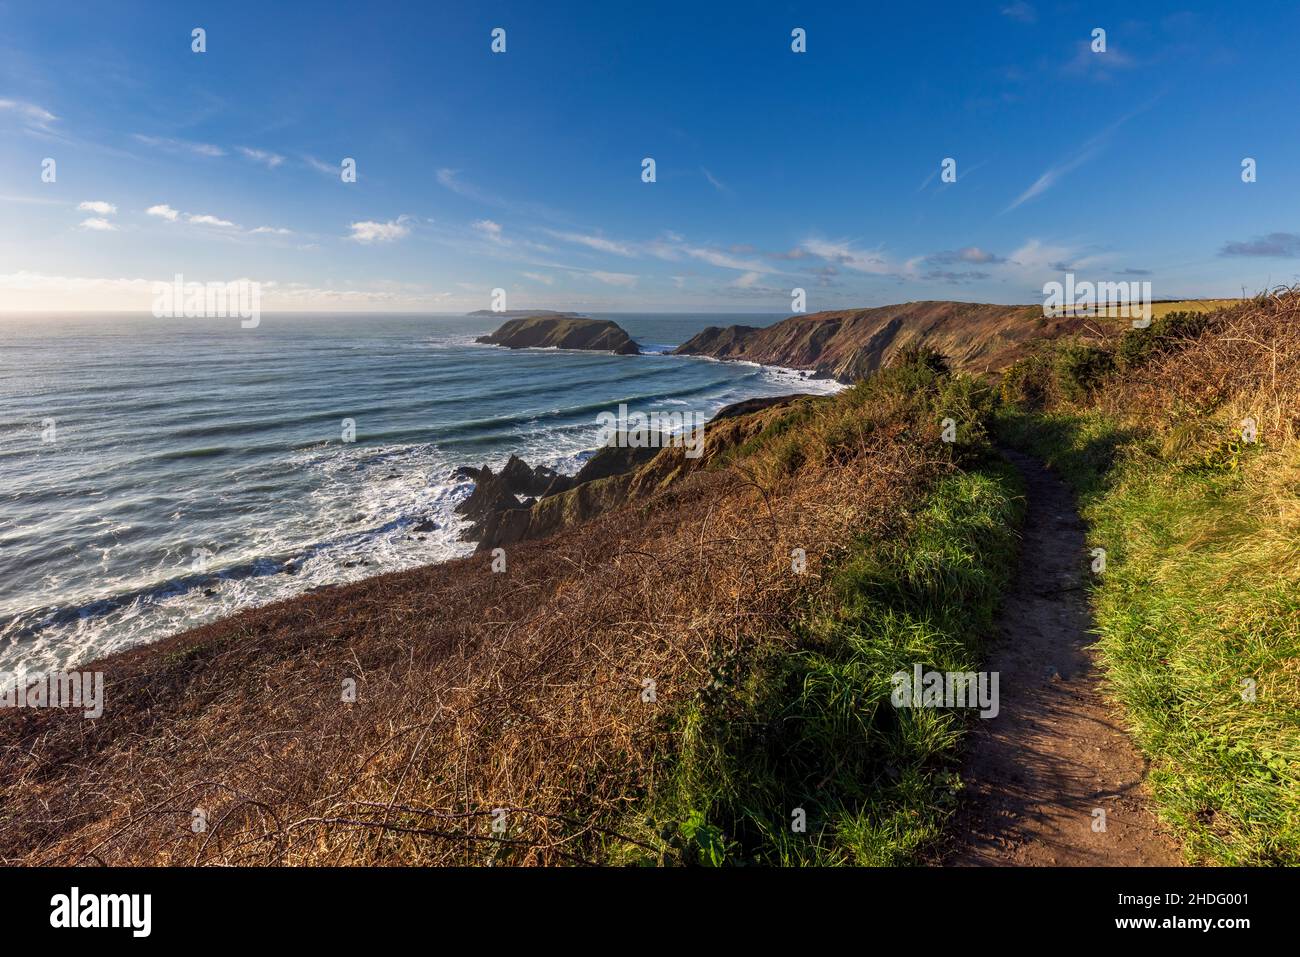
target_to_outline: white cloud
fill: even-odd
[[[116,227],[106,219],[95,217],[84,219],[80,225],[84,229],[96,231],[116,231]]]
[[[262,163],[273,169],[284,162],[284,157],[274,153],[258,149],[240,146],[236,148],[246,157],[254,161]]]
[[[341,165],[331,165],[311,156],[304,156],[303,160],[314,169],[326,175],[337,176],[341,175]]]
[[[1085,143],[1076,154],[1049,168],[1009,205],[1001,213],[1009,212],[1025,202],[1045,193],[1063,176],[1099,155],[1105,148],[1115,132],[1133,117],[1149,109],[1160,98],[1158,96],[1120,118]]]
[[[441,168],[436,171],[436,178],[439,184],[456,194],[478,203],[504,209],[514,213],[552,221],[565,222],[569,219],[540,203],[520,202],[514,201],[482,189],[460,179],[460,171],[455,169]]]
[[[141,134],[133,134],[136,140],[145,144],[173,152],[188,152],[207,157],[219,157],[225,155],[225,150],[213,144],[187,141],[170,138],[149,136]]]
[[[293,231],[286,228],[263,226],[259,226],[250,231],[251,234],[291,235]]]
[[[117,213],[117,207],[113,204],[103,201],[83,201],[77,206],[78,210],[96,213],[100,215],[111,215]]]
[[[763,277],[763,273],[754,271],[745,273],[733,281],[732,285],[739,288],[749,289],[756,285]]]
[[[653,241],[645,245],[645,251],[655,257],[666,261],[677,262],[682,260],[681,251],[670,243],[681,242],[681,237],[675,234],[669,233],[666,241]]]
[[[534,272],[523,272],[522,275],[536,282],[544,284],[548,286],[553,285],[554,281],[553,277],[547,275]]]
[[[237,223],[209,214],[203,214],[183,213],[166,204],[160,204],[149,207],[146,211],[147,215],[161,218],[170,222],[177,222],[182,216],[185,222],[196,225],[236,229],[240,228]],[[255,232],[277,232],[272,227],[259,227]]]
[[[187,214],[186,218],[189,223],[200,225],[208,225],[226,228],[238,228],[237,224],[208,214]]]
[[[354,241],[367,244],[375,242],[389,242],[406,237],[410,232],[410,228],[404,223],[410,218],[406,216],[401,216],[396,220],[386,222],[368,221],[351,222],[350,227],[352,233],[348,238]]]
[[[1065,271],[1060,267],[1068,262],[1074,268],[1084,268],[1099,263],[1098,257],[1075,258],[1079,250],[1073,247],[1046,244],[1037,239],[1030,239],[1008,255],[1004,271],[1023,282],[1036,282]]]
[[[1062,163],[1048,169],[1042,174],[1002,212],[1009,212],[1022,204],[1046,192],[1064,175],[1082,165],[1097,154],[1097,148],[1092,147]]]
[[[694,247],[686,247],[685,252],[690,256],[717,267],[732,269],[744,272],[757,272],[764,273],[773,271],[770,267],[759,261],[739,259],[729,254],[713,249]]]
[[[459,170],[440,168],[436,173],[436,178],[439,184],[457,194],[491,205],[504,205],[503,201],[498,198],[486,193],[459,179]]]
[[[701,171],[707,181],[717,190],[724,193],[730,193],[731,189],[719,180],[706,168],[701,167]]]
[[[893,275],[899,271],[899,267],[889,262],[874,251],[866,251],[856,250],[849,242],[813,239],[802,242],[801,246],[809,252],[823,259],[859,272],[875,275]]]
[[[10,99],[0,99],[0,111],[10,112],[19,117],[21,122],[29,128],[43,131],[48,130],[50,125],[59,118],[47,110],[34,104]]]
[[[585,246],[594,250],[626,257],[633,257],[635,253],[631,246],[625,243],[607,239],[601,236],[557,231],[547,229],[543,231],[557,239],[574,244]]]
[[[1001,8],[1002,15],[1015,20],[1026,23],[1034,23],[1037,19],[1037,13],[1034,7],[1023,0],[1017,0]]]
[[[591,271],[588,274],[599,281],[608,285],[629,288],[636,284],[638,276],[632,274],[618,273],[599,271]]]
[[[476,221],[471,224],[471,228],[495,242],[502,243],[502,227],[497,223],[491,220],[485,219]]]

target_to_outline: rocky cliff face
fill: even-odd
[[[500,345],[509,348],[555,348],[611,352],[622,355],[640,354],[637,345],[617,323],[609,320],[597,320],[564,314],[533,314],[523,317],[510,319],[489,335],[478,337],[476,342]]]
[[[629,448],[613,446],[600,449],[575,477],[562,476],[543,468],[531,469],[514,455],[499,474],[487,467],[457,470],[476,481],[475,492],[456,509],[475,523],[462,534],[465,540],[477,540],[479,552],[522,540],[539,538],[665,488],[761,431],[776,411],[795,401],[808,401],[811,396],[795,395],[744,400],[722,409],[708,422],[703,455],[690,459],[680,447]],[[520,500],[519,495],[539,495]]]
[[[1081,330],[1084,321],[1071,317],[1045,319],[1041,307],[926,301],[868,309],[827,312],[791,317],[763,329],[745,326],[709,327],[676,349],[676,354],[705,356],[815,371],[819,375],[849,383],[865,377],[887,363],[892,355],[901,348],[927,346],[943,354],[954,369],[973,372],[1000,371],[1024,353],[1030,341]]]

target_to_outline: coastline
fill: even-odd
[[[83,604],[43,607],[20,613],[19,617],[39,615],[38,622],[74,624],[106,613],[131,614],[141,601],[160,611],[169,600],[197,592],[220,609],[214,617],[201,616],[165,633],[137,641],[108,642],[109,647],[84,657],[67,656],[41,634],[32,640],[24,657],[32,658],[31,649],[41,649],[35,659],[41,667],[85,668],[119,655],[150,649],[188,632],[222,625],[247,613],[321,593],[363,584],[377,578],[474,557],[476,543],[462,537],[475,523],[455,510],[473,495],[475,484],[462,476],[457,482],[454,472],[429,504],[447,523],[435,529],[424,511],[403,511],[390,515],[381,525],[405,528],[405,538],[424,538],[436,544],[433,560],[394,560],[393,556],[366,556],[360,531],[318,541],[302,549],[247,555],[215,572],[198,571],[96,597]],[[740,360],[717,359],[709,356],[674,356],[670,349],[642,353],[641,358],[698,359],[713,363],[740,365],[760,371],[768,382],[808,395],[832,395],[848,387],[834,380],[805,374],[804,370]],[[333,566],[333,580],[319,581],[286,591],[261,587],[270,582],[300,581],[298,576],[307,560],[349,538],[357,538],[358,554]],[[512,350],[497,344],[463,341],[459,345],[476,349],[591,356],[591,351],[550,346],[528,347]],[[600,450],[594,445],[566,457],[571,478]],[[709,421],[725,407],[773,394],[752,389],[715,409]],[[512,456],[527,456],[529,450],[517,447],[502,454],[500,460],[483,462],[495,469]],[[688,401],[670,396],[646,407],[686,405]],[[377,448],[375,455],[385,459],[391,452]]]

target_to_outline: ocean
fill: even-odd
[[[684,411],[708,414],[747,397],[836,389],[791,371],[664,354],[708,325],[768,325],[782,315],[593,314],[618,321],[649,354],[634,357],[558,350],[509,350],[472,341],[499,325],[499,316],[264,314],[257,329],[241,329],[238,320],[100,316],[3,316],[0,325],[0,671],[62,669],[308,590],[469,554],[454,507],[474,486],[452,472],[461,465],[500,467],[511,453],[570,473],[594,450],[601,411]]]

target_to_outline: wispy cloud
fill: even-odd
[[[1037,21],[1037,11],[1031,4],[1022,0],[1017,0],[1002,7],[1000,11],[1003,16],[1025,23],[1033,23]]]
[[[970,246],[954,251],[944,251],[931,254],[926,258],[927,262],[938,265],[964,263],[977,264],[991,264],[1007,262],[1005,258],[975,246]]]
[[[1024,203],[1045,193],[1065,175],[1099,155],[1102,150],[1102,143],[1094,141],[1082,151],[1043,172],[1035,181],[1001,212],[1005,213],[1015,209]]]
[[[503,243],[502,228],[500,224],[490,219],[483,219],[471,223],[471,228],[492,242]]]
[[[459,170],[447,168],[439,168],[436,173],[437,182],[445,188],[457,194],[488,205],[497,206],[506,206],[505,201],[499,197],[484,191],[466,182],[461,178]]]
[[[731,193],[731,189],[711,173],[707,168],[701,167],[701,172],[710,185],[720,192],[725,193]]]
[[[629,288],[635,285],[639,277],[633,274],[599,271],[591,271],[586,273],[601,282],[608,285]]]
[[[706,247],[688,246],[682,249],[690,257],[717,267],[746,272],[768,273],[775,271],[772,267],[765,263],[751,259],[742,259],[723,251]]]
[[[554,238],[568,243],[585,246],[596,251],[614,254],[625,257],[633,257],[635,253],[632,246],[626,243],[608,239],[602,236],[559,231],[546,229],[541,230]]]
[[[549,286],[553,285],[554,281],[554,277],[536,272],[524,271],[522,275],[536,282]]]
[[[555,222],[571,222],[570,218],[540,203],[516,201],[481,188],[465,180],[458,169],[440,168],[435,173],[436,181],[444,188],[458,195],[483,205],[504,209],[517,214]]]
[[[364,244],[369,244],[379,242],[391,242],[408,236],[411,230],[407,224],[411,217],[403,215],[394,220],[385,222],[371,221],[362,221],[350,223],[351,234],[348,239]]]
[[[81,228],[93,231],[116,231],[117,227],[106,219],[98,217],[91,217],[83,220],[80,224]]]
[[[172,152],[185,152],[206,157],[220,157],[226,155],[226,151],[220,147],[209,143],[195,142],[163,137],[150,136],[138,133],[133,135],[136,140],[150,146]]]
[[[1097,256],[1080,256],[1077,248],[1044,242],[1038,239],[1028,239],[1008,255],[1004,273],[1022,282],[1037,282],[1050,275],[1096,266],[1102,259]]]
[[[1142,106],[1120,118],[1084,144],[1079,151],[1046,170],[1023,192],[1005,208],[1001,211],[1000,215],[1015,209],[1024,203],[1045,193],[1067,174],[1095,158],[1102,153],[1115,133],[1126,123],[1134,117],[1146,111],[1160,98],[1157,96]]]
[[[329,176],[336,177],[340,176],[341,170],[341,164],[332,165],[312,156],[307,155],[302,157],[303,162],[316,171]]]
[[[59,118],[48,110],[35,104],[11,99],[0,98],[0,111],[14,115],[26,128],[43,132],[47,132]]]
[[[1137,65],[1132,57],[1115,48],[1108,35],[1106,51],[1094,53],[1089,40],[1081,40],[1076,44],[1074,56],[1061,66],[1061,74],[1102,81],[1111,79],[1117,72],[1129,69]]]
[[[284,157],[271,152],[253,148],[240,146],[236,149],[248,159],[264,164],[271,169],[276,168],[284,162]]]
[[[898,274],[903,268],[888,261],[877,250],[865,251],[856,249],[852,244],[846,241],[831,241],[819,239],[809,239],[802,242],[802,247],[811,253],[823,259],[855,271],[873,275],[886,276]]]

